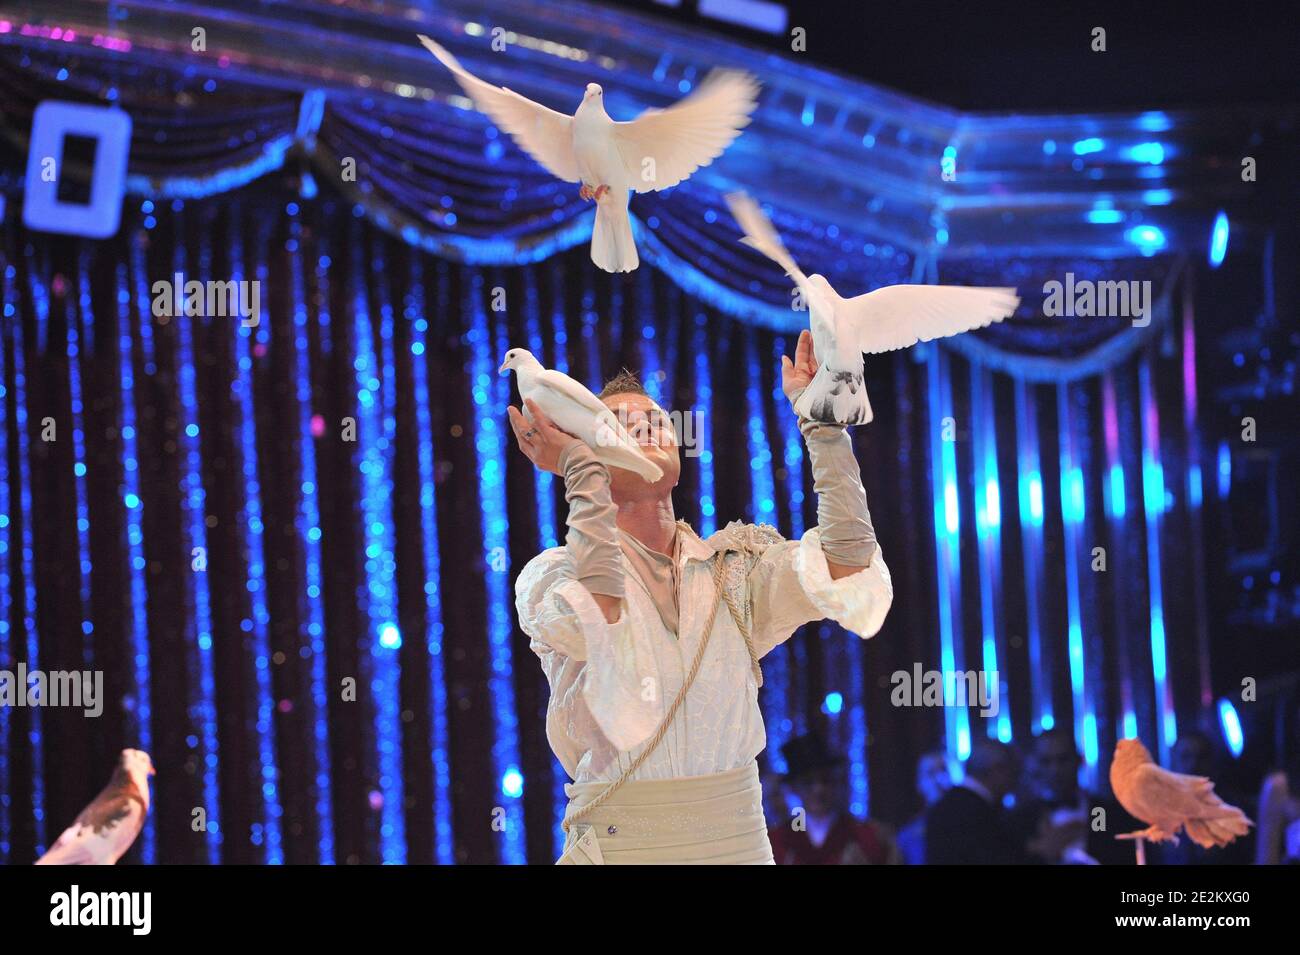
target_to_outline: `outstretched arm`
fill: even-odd
[[[844,426],[819,422],[800,417],[799,426],[808,448],[818,506],[818,523],[822,547],[831,579],[841,579],[867,568],[875,555],[877,546],[858,465],[847,430]],[[782,388],[792,404],[812,380],[818,367],[810,333],[806,330],[800,334],[794,361],[782,356]]]

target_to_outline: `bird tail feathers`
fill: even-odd
[[[866,424],[874,418],[862,373],[853,371],[835,371],[822,363],[812,381],[797,398],[794,405],[796,412],[804,418],[825,422],[845,425]]]
[[[597,203],[596,214],[592,237],[591,252],[592,261],[600,268],[609,272],[630,272],[639,266],[639,258],[634,239],[627,207],[629,194],[626,189],[612,188]]]

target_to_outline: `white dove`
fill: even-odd
[[[504,87],[496,87],[468,73],[447,50],[425,35],[418,35],[421,42],[451,72],[468,97],[538,163],[565,182],[581,182],[580,196],[598,201],[590,254],[595,265],[611,273],[636,270],[639,262],[627,209],[629,194],[662,190],[678,184],[721,154],[748,123],[757,102],[758,82],[746,72],[713,70],[691,94],[667,109],[649,109],[630,122],[614,122],[604,110],[602,87],[590,82],[574,116],[554,111]]]
[[[134,749],[123,749],[109,782],[99,794],[78,816],[75,822],[62,833],[51,848],[37,861],[36,865],[113,865],[129,850],[142,828],[150,806],[148,777],[156,773],[148,753]]]
[[[635,472],[651,484],[663,477],[662,468],[648,459],[611,410],[585,386],[561,372],[547,369],[527,350],[513,347],[507,353],[498,372],[515,371],[521,399],[531,399],[562,430],[582,440],[595,450],[597,458],[607,464]]]
[[[732,213],[746,235],[739,241],[759,251],[780,265],[796,284],[809,311],[812,336],[819,367],[812,381],[797,398],[794,409],[805,418],[843,424],[864,424],[873,418],[863,378],[863,353],[880,353],[982,327],[1011,315],[1020,301],[1014,288],[993,288],[921,285],[886,286],[850,299],[841,298],[821,274],[804,275],[783,245],[771,223],[748,194],[734,192],[726,197]]]
[[[1145,838],[1156,842],[1171,841],[1177,845],[1177,831],[1182,827],[1193,841],[1204,848],[1225,846],[1239,836],[1245,835],[1252,823],[1240,809],[1226,803],[1215,794],[1212,781],[1206,777],[1181,774],[1166,770],[1155,763],[1146,747],[1138,739],[1120,739],[1117,743],[1110,771],[1110,781],[1115,797],[1130,814],[1149,825],[1146,830],[1117,836],[1121,839]]]

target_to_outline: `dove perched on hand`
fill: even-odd
[[[1182,827],[1191,839],[1203,848],[1226,846],[1236,838],[1246,834],[1252,823],[1240,809],[1226,803],[1215,794],[1212,781],[1205,777],[1180,774],[1165,770],[1155,763],[1146,747],[1138,739],[1121,739],[1117,743],[1110,771],[1110,782],[1117,801],[1134,817],[1149,824],[1149,829],[1117,837],[1178,842],[1177,831]]]
[[[615,122],[605,111],[602,87],[590,82],[574,116],[554,111],[504,87],[496,87],[468,73],[447,50],[427,36],[419,35],[420,42],[449,70],[469,98],[538,163],[565,182],[581,182],[580,196],[597,202],[590,257],[597,266],[612,273],[636,270],[639,262],[627,209],[630,192],[658,191],[676,185],[720,155],[747,125],[757,102],[758,82],[746,72],[713,70],[691,94],[667,109],[649,109],[630,122]]]
[[[148,777],[156,774],[149,755],[141,750],[123,749],[109,783],[35,864],[40,865],[113,865],[127,852],[141,831],[150,806]]]
[[[597,459],[608,465],[634,472],[651,484],[663,477],[663,470],[647,457],[611,410],[585,386],[561,372],[547,369],[527,350],[513,347],[507,353],[499,371],[515,370],[521,399],[534,401],[537,406],[559,429],[580,439],[593,448]]]
[[[983,327],[1012,315],[1020,300],[1014,288],[995,288],[917,285],[887,286],[850,299],[840,297],[823,276],[801,272],[756,202],[742,192],[725,197],[745,235],[740,241],[774,260],[795,282],[808,309],[815,353],[819,365],[812,381],[795,400],[795,410],[804,418],[842,424],[863,424],[873,419],[863,377],[863,353],[885,352]]]

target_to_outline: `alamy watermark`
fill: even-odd
[[[256,327],[260,320],[260,280],[201,281],[192,279],[187,281],[182,273],[176,272],[172,279],[155,281],[150,289],[153,295],[152,312],[155,318],[170,318],[182,315],[189,317],[240,317],[243,327]]]
[[[1042,306],[1046,317],[1131,317],[1133,327],[1145,327],[1150,324],[1152,304],[1152,283],[1147,280],[1108,281],[1076,280],[1073,272],[1067,272],[1064,283],[1054,280],[1043,283],[1043,292],[1047,296]]]
[[[998,671],[949,671],[923,670],[920,663],[915,663],[912,671],[898,670],[890,676],[894,688],[890,697],[892,705],[899,707],[926,706],[930,707],[951,706],[979,706],[980,717],[996,717],[999,711],[1000,687]]]
[[[19,662],[14,671],[0,669],[0,707],[63,707],[82,708],[85,716],[93,718],[99,717],[103,710],[103,671],[60,671],[28,670],[24,662]]]

